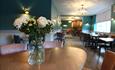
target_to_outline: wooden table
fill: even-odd
[[[51,48],[45,49],[45,54],[46,52],[45,59],[45,63],[44,63],[40,65],[29,65],[27,61],[28,57],[28,52],[24,51],[26,52],[22,52],[8,55],[4,55],[0,56],[0,70],[82,70],[83,67],[85,63],[86,59],[87,56],[85,51],[81,49],[72,47],[68,47],[64,48]]]

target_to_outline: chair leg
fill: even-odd
[[[101,47],[99,45],[99,57],[101,54]]]

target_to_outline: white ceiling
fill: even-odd
[[[79,12],[80,7],[81,9],[82,0],[53,0],[53,2],[57,9],[61,16],[62,15],[81,15]],[[93,15],[98,13],[103,12],[109,9],[110,9],[111,6],[114,2],[115,4],[115,0],[84,0],[83,2],[84,6],[87,10],[86,16],[87,15]]]

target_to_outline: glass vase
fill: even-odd
[[[28,59],[28,63],[32,65],[35,64],[41,64],[45,62],[45,50],[43,46],[43,43],[41,42],[37,43],[36,45],[32,44],[29,44],[28,48],[29,54]]]

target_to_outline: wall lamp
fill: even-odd
[[[29,14],[29,12],[30,8],[25,8],[23,7],[24,14]]]

